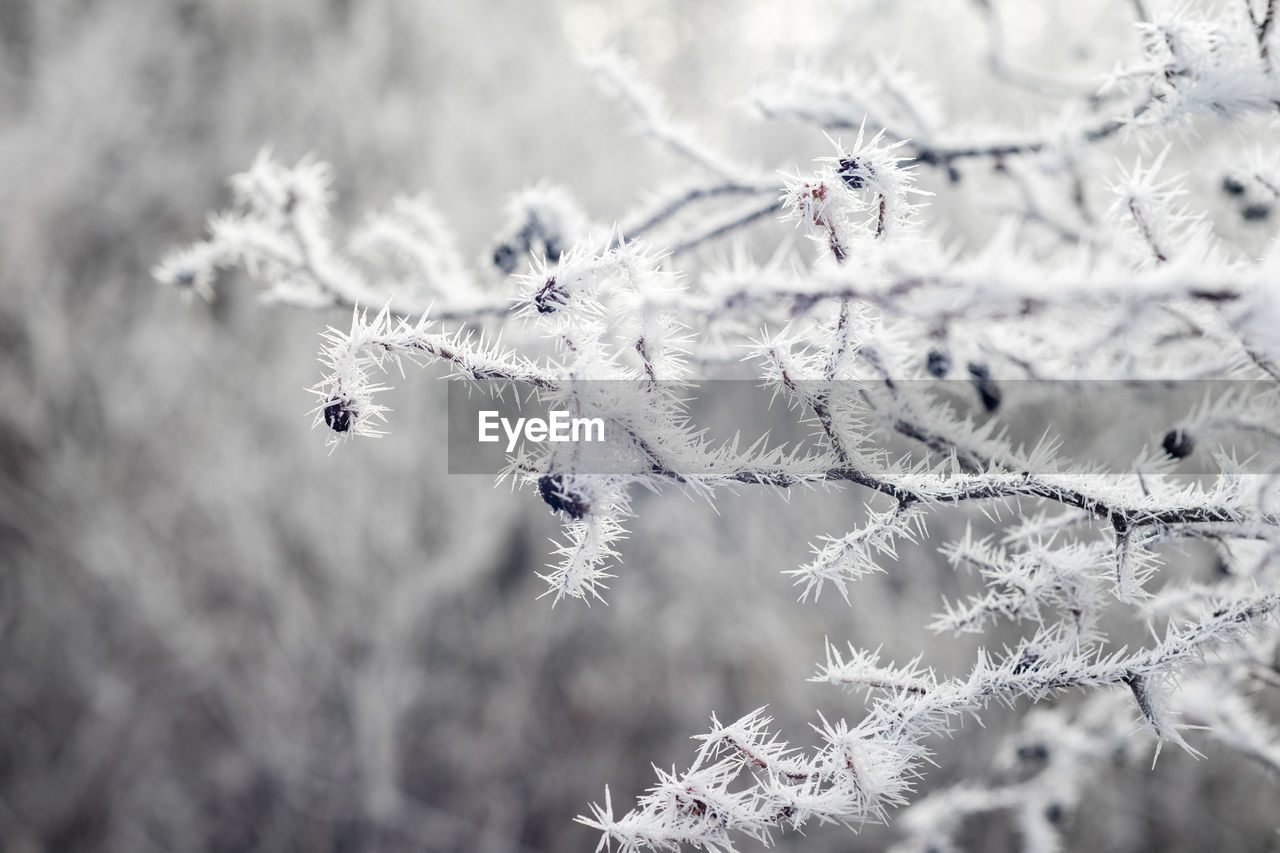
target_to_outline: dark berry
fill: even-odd
[[[952,360],[950,355],[944,348],[936,347],[929,350],[927,357],[927,370],[933,376],[940,379],[945,377],[950,372],[952,365]]]
[[[564,475],[558,474],[540,476],[538,483],[539,493],[543,500],[554,510],[563,512],[576,519],[580,519],[587,513],[589,506],[582,495],[574,493],[565,488]]]
[[[998,409],[1002,401],[1002,393],[995,381],[991,379],[989,369],[985,364],[971,363],[967,366],[975,388],[986,412],[993,413]]]
[[[175,275],[175,284],[186,287],[194,284],[196,277],[195,272],[190,270],[184,270]]]
[[[1244,221],[1249,222],[1258,222],[1266,220],[1270,216],[1272,209],[1270,205],[1259,203],[1254,203],[1245,206],[1241,211],[1241,215]]]
[[[326,425],[336,432],[346,432],[350,429],[353,416],[355,413],[349,401],[342,399],[333,399],[326,405],[323,412]]]
[[[1046,819],[1052,824],[1056,824],[1060,823],[1065,815],[1065,810],[1062,804],[1057,802],[1053,802],[1046,808],[1045,815]]]
[[[1195,447],[1195,441],[1191,434],[1181,429],[1175,429],[1168,432],[1163,438],[1162,447],[1169,457],[1176,459],[1183,459],[1190,455]]]
[[[1224,193],[1234,196],[1239,196],[1244,194],[1246,189],[1245,185],[1233,175],[1225,175],[1222,181],[1222,189]]]

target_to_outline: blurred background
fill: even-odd
[[[764,704],[802,744],[815,711],[856,715],[861,700],[807,683],[827,636],[960,672],[974,644],[933,637],[921,626],[964,586],[929,549],[904,549],[900,570],[863,581],[852,604],[800,605],[781,572],[807,559],[807,541],[852,527],[865,497],[854,493],[726,496],[715,510],[679,496],[643,497],[607,607],[535,600],[556,523],[536,497],[495,489],[490,478],[445,476],[443,383],[427,368],[394,392],[390,436],[327,451],[309,416],[320,330],[346,316],[257,306],[252,282],[230,275],[210,305],[155,286],[147,271],[169,247],[201,236],[206,214],[229,203],[225,181],[268,143],[286,163],[312,151],[335,166],[336,219],[352,223],[399,193],[429,192],[479,267],[485,265],[507,196],[545,178],[570,190],[597,222],[615,221],[646,191],[687,167],[629,132],[629,112],[600,94],[575,59],[581,47],[609,43],[628,55],[710,141],[769,169],[795,167],[831,150],[818,132],[756,123],[742,106],[751,87],[801,60],[834,72],[888,54],[936,84],[949,115],[975,119],[1032,115],[1045,104],[987,83],[982,4],[961,0],[780,4],[759,0],[392,2],[341,0],[0,0],[0,851],[562,851],[595,849],[596,834],[572,821],[610,785],[617,806],[652,782],[651,765],[686,764],[711,712],[729,720]],[[1206,745],[1207,762],[1166,752],[1157,768],[1117,766],[1091,792],[1069,838],[1094,850],[1275,849],[1275,788],[1241,759]],[[1009,5],[1008,50],[1050,69],[1099,72],[1137,46],[1126,3],[1067,1]],[[1007,716],[997,713],[945,744],[924,788],[987,772]],[[831,828],[779,839],[783,850],[880,850],[892,833]],[[970,200],[925,176],[955,239],[986,226],[963,215]],[[972,827],[973,850],[1016,848],[1016,832],[994,820]],[[787,233],[773,225],[755,252],[766,257]]]

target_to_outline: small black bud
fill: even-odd
[[[572,492],[566,489],[563,474],[552,474],[540,477],[538,481],[539,493],[543,500],[554,510],[564,512],[576,519],[580,519],[587,513],[589,506],[583,496]]]
[[[1232,196],[1239,196],[1245,193],[1246,187],[1239,179],[1229,174],[1223,177],[1221,187],[1223,192]]]
[[[986,413],[993,413],[998,409],[1002,401],[1002,393],[995,381],[991,379],[989,369],[986,365],[977,363],[969,363],[967,367]]]
[[[174,280],[176,284],[185,287],[191,286],[195,283],[196,276],[195,272],[191,270],[183,270],[176,275]]]
[[[1044,743],[1035,743],[1020,745],[1017,749],[1017,755],[1019,759],[1029,761],[1044,761],[1048,759],[1050,754],[1049,749]]]
[[[1268,219],[1272,211],[1271,206],[1263,203],[1254,203],[1245,206],[1241,211],[1241,215],[1244,221],[1249,222],[1259,222]]]
[[[327,403],[323,411],[325,423],[328,427],[337,432],[346,432],[350,429],[352,420],[355,412],[348,400],[342,399],[333,399]]]
[[[1013,670],[1014,674],[1022,674],[1034,670],[1039,664],[1041,659],[1040,655],[1029,649],[1024,648],[1021,653],[1018,660],[1015,664]]]
[[[930,349],[927,355],[927,370],[933,376],[940,379],[945,377],[950,371],[952,367],[952,360],[950,355],[947,350],[940,347],[935,347]]]
[[[851,189],[860,189],[865,188],[870,169],[852,158],[844,158],[839,161],[839,175],[845,184]]]
[[[1168,431],[1163,439],[1162,446],[1168,456],[1174,459],[1183,459],[1190,455],[1195,447],[1195,439],[1187,431],[1180,429]]]
[[[1062,804],[1057,802],[1052,802],[1046,809],[1045,816],[1048,821],[1053,824],[1057,824],[1061,822],[1065,815],[1065,810]]]
[[[517,254],[516,249],[509,244],[504,243],[498,246],[493,253],[493,262],[495,267],[505,274],[509,275],[515,270],[517,262]]]
[[[947,168],[948,177],[951,184],[957,184],[961,182],[962,178],[962,173],[952,164],[948,163]]]
[[[975,380],[975,385],[977,389],[984,408],[989,413],[993,413],[998,409],[1002,401],[1002,393],[997,385],[991,379]]]
[[[534,304],[539,313],[548,314],[556,312],[559,308],[567,303],[567,295],[562,287],[558,286],[556,276],[550,276],[539,291],[535,295],[533,299]]]

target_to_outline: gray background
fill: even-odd
[[[628,113],[599,94],[573,60],[575,43],[611,38],[715,141],[770,168],[792,168],[830,150],[815,132],[756,124],[739,108],[752,84],[802,57],[834,70],[887,51],[936,82],[951,116],[1012,117],[1043,106],[985,83],[984,34],[973,4],[956,0],[834,4],[664,0],[434,3],[279,0],[0,0],[0,808],[0,851],[593,850],[596,836],[571,821],[610,784],[618,805],[652,781],[650,764],[686,763],[711,711],[726,720],[767,703],[799,743],[815,710],[856,714],[861,700],[804,683],[827,635],[906,658],[923,649],[940,672],[962,672],[974,645],[927,634],[928,616],[965,587],[928,549],[904,549],[900,570],[864,581],[852,604],[799,605],[781,572],[807,559],[807,540],[851,528],[862,515],[859,494],[726,495],[715,510],[677,495],[643,496],[608,607],[535,601],[555,524],[536,497],[493,490],[489,479],[445,477],[440,371],[421,370],[394,394],[391,436],[327,451],[308,419],[319,330],[346,317],[256,306],[251,281],[231,275],[213,304],[186,302],[149,280],[148,269],[169,246],[199,237],[206,213],[228,203],[224,181],[268,142],[287,163],[312,150],[336,166],[339,220],[354,221],[398,192],[430,191],[478,264],[489,250],[507,195],[545,177],[569,188],[598,221],[617,219],[653,183],[686,167],[628,133]],[[1275,787],[1244,760],[1202,743],[1208,761],[1166,751],[1157,768],[1120,766],[1102,775],[1069,828],[1073,847],[1095,850],[1275,849]],[[1098,71],[1134,45],[1126,3],[1009,3],[1012,49],[1054,71]],[[1008,716],[997,711],[944,744],[924,787],[989,772]],[[981,202],[926,178],[953,239],[989,228]],[[880,849],[885,833],[815,827],[807,838],[781,838],[783,849]],[[1010,849],[1017,836],[997,819],[966,831],[974,849]]]

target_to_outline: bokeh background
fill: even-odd
[[[489,477],[446,477],[440,371],[414,373],[393,395],[391,435],[328,452],[308,413],[320,330],[345,316],[258,306],[252,281],[229,275],[212,304],[184,300],[150,280],[148,270],[170,246],[199,237],[207,213],[228,203],[225,181],[268,143],[288,163],[311,151],[335,165],[338,220],[351,223],[399,193],[429,192],[482,268],[509,195],[544,178],[569,189],[595,220],[608,223],[685,165],[631,133],[629,112],[601,94],[575,60],[582,48],[608,43],[630,56],[711,141],[768,168],[789,168],[830,151],[816,131],[757,123],[743,107],[751,87],[801,60],[836,72],[887,54],[934,82],[950,115],[977,121],[1026,117],[1047,105],[989,80],[981,5],[967,0],[782,4],[758,0],[393,2],[338,0],[0,0],[0,851],[562,851],[595,849],[595,834],[572,821],[610,785],[618,805],[652,781],[651,765],[685,764],[712,711],[728,720],[766,703],[801,744],[816,711],[856,714],[861,700],[806,683],[828,636],[961,672],[974,644],[933,637],[921,626],[964,586],[928,549],[906,549],[898,571],[864,581],[851,604],[800,605],[781,571],[806,560],[809,539],[846,530],[862,513],[859,494],[726,495],[715,510],[677,495],[643,497],[607,607],[536,600],[555,522],[537,498],[494,488]],[[1157,767],[1119,765],[1103,775],[1068,830],[1073,846],[1095,850],[1274,850],[1276,787],[1257,768],[1208,744],[1205,762],[1166,752]],[[1137,45],[1126,3],[1005,1],[1009,54],[1053,72],[1095,74]],[[924,787],[987,774],[1010,716],[998,712],[944,744]],[[880,850],[892,833],[831,828],[779,840],[785,850]],[[954,239],[983,230],[984,203],[944,184],[937,201]],[[973,850],[1016,848],[1014,830],[985,820],[966,831]],[[771,225],[753,252],[767,256],[787,232]]]

